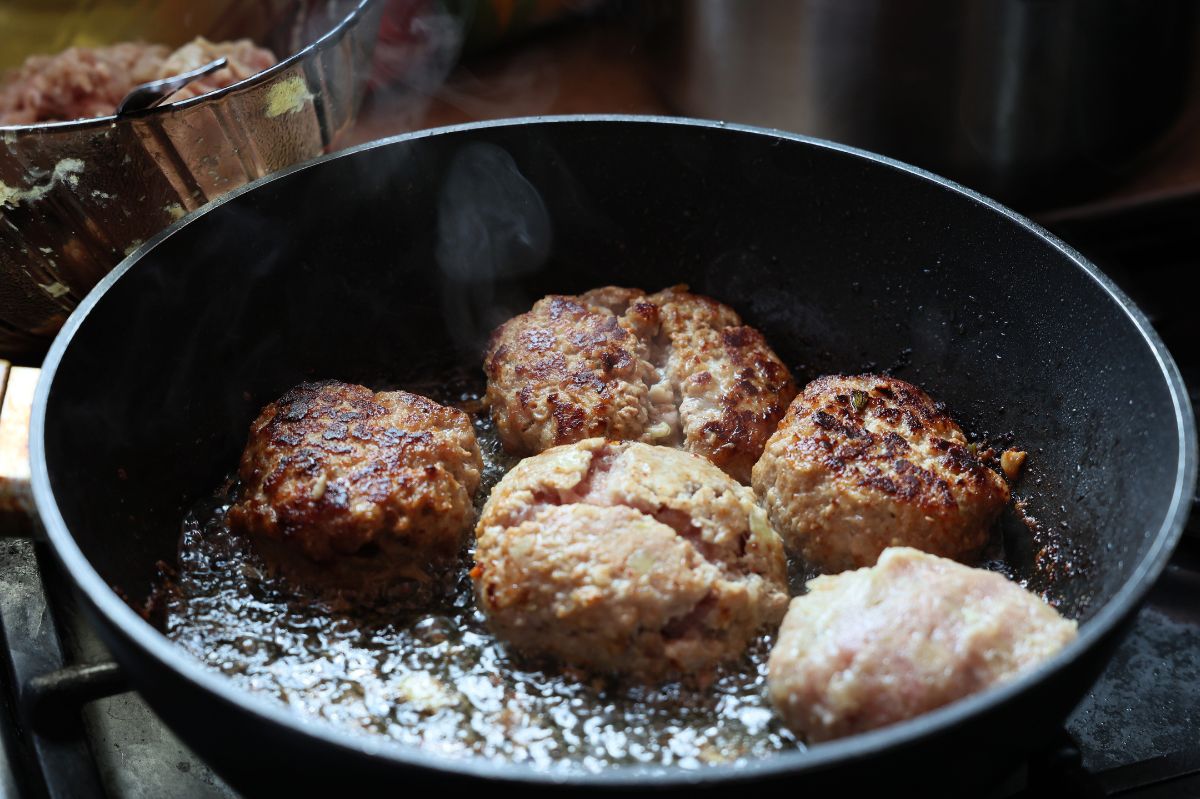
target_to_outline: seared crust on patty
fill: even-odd
[[[684,449],[702,455],[745,484],[750,482],[751,470],[797,391],[790,373],[757,330],[744,324],[732,309],[708,297],[688,293],[681,286],[654,293],[645,300],[659,309],[660,326],[658,336],[666,341],[665,372],[678,400],[678,413],[684,440]]]
[[[388,574],[419,578],[455,557],[473,516],[472,497],[479,484],[482,460],[470,418],[463,412],[403,391],[376,393],[363,386],[331,381],[301,384],[264,409],[252,425],[238,471],[244,487],[240,501],[229,510],[228,519],[233,528],[248,533],[273,567],[292,577],[345,591],[379,592]]]
[[[814,381],[795,399],[753,471],[753,486],[788,547],[821,571],[832,572],[873,564],[881,551],[890,546],[910,546],[930,553],[961,560],[975,556],[987,541],[992,525],[1010,496],[1005,481],[973,455],[962,431],[924,391],[903,381],[874,375],[828,376]]]
[[[709,298],[689,293],[681,285],[650,295],[635,289],[605,287],[577,296],[550,295],[536,303],[532,310],[505,323],[493,333],[484,361],[492,415],[507,450],[521,455],[594,436],[675,446],[706,457],[743,483],[749,481],[750,470],[796,391],[791,375],[757,330],[743,325],[734,310]]]
[[[793,599],[769,659],[768,687],[773,702],[787,726],[810,743],[851,735],[908,719],[1010,679],[1037,666],[1076,637],[1076,622],[1065,619],[1035,595],[997,573],[972,568],[905,547],[884,550],[876,566],[810,580],[808,594]]]
[[[550,449],[520,463],[493,489],[477,526],[476,565],[472,572],[478,601],[494,631],[524,655],[550,658],[592,671],[627,674],[650,680],[672,675],[699,675],[724,660],[739,657],[756,633],[780,619],[787,601],[784,549],[749,490],[700,457],[664,447],[593,439]]]

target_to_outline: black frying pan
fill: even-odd
[[[182,221],[134,254],[92,293],[63,330],[46,360],[32,423],[33,490],[50,539],[132,682],[171,726],[221,774],[242,788],[388,786],[475,777],[539,783],[544,775],[524,766],[440,759],[426,752],[344,734],[238,690],[191,658],[138,616],[109,586],[137,601],[151,584],[156,560],[174,557],[183,508],[218,485],[235,462],[249,421],[260,406],[306,376],[406,378],[432,363],[478,362],[481,341],[492,326],[548,291],[573,292],[609,283],[655,289],[681,281],[728,303],[764,332],[801,381],[830,371],[887,370],[930,389],[981,439],[1012,432],[1032,459],[1017,492],[1040,525],[1031,529],[1010,513],[1002,532],[1010,566],[1082,622],[1079,639],[1043,668],[1000,688],[897,726],[733,769],[655,773],[618,769],[573,779],[585,786],[718,785],[734,780],[920,785],[988,778],[1046,740],[1087,689],[1171,552],[1185,520],[1196,475],[1195,426],[1177,370],[1145,319],[1111,283],[1064,245],[1005,209],[924,172],[865,153],[778,132],[667,119],[567,118],[475,125],[406,136],[357,149],[263,180]]]

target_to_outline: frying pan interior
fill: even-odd
[[[1004,523],[1006,556],[1018,576],[1051,596],[1068,613],[1087,621],[1132,577],[1159,537],[1177,534],[1178,497],[1192,479],[1185,402],[1173,394],[1173,368],[1139,326],[1140,317],[1064,248],[1002,210],[924,174],[830,145],[750,130],[645,119],[574,120],[477,126],[382,143],[271,179],[185,222],[113,274],[52,352],[43,431],[48,484],[69,533],[102,579],[137,600],[151,583],[156,560],[173,560],[183,508],[216,488],[234,466],[252,416],[287,387],[310,376],[399,383],[453,361],[475,368],[490,328],[547,292],[575,292],[610,283],[653,289],[681,282],[730,304],[763,333],[802,381],[823,373],[886,369],[931,391],[978,438],[1011,440],[1031,454],[1017,492],[1040,533],[1011,513]]]
[[[368,149],[268,183],[201,216],[147,253],[87,316],[56,373],[46,424],[50,475],[66,522],[101,575],[136,599],[149,586],[156,560],[172,560],[183,506],[214,489],[233,467],[255,410],[304,377],[403,379],[455,359],[474,366],[490,328],[547,292],[576,292],[607,283],[657,289],[680,281],[730,304],[764,333],[801,381],[826,372],[887,369],[928,389],[977,436],[1011,433],[1031,457],[1019,494],[1045,533],[1040,543],[1015,516],[1006,525],[1007,550],[1019,570],[1083,618],[1123,583],[1163,521],[1180,456],[1171,397],[1153,353],[1123,307],[1063,252],[982,203],[885,164],[819,146],[787,146],[768,135],[644,122],[564,123],[469,130]]]

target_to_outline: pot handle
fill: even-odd
[[[81,708],[89,702],[121,693],[130,690],[126,676],[117,663],[109,662],[68,666],[31,678],[25,698],[25,717],[34,731],[52,737],[77,725]]]

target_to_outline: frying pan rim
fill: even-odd
[[[55,339],[45,359],[35,396],[30,429],[30,453],[34,501],[55,553],[95,611],[143,655],[220,700],[292,734],[314,738],[323,745],[389,761],[397,766],[521,784],[547,784],[618,787],[683,786],[768,778],[788,773],[813,772],[869,758],[881,749],[915,745],[973,716],[993,709],[1047,679],[1099,643],[1136,609],[1166,565],[1186,523],[1197,474],[1196,425],[1180,371],[1142,311],[1106,276],[1078,252],[1030,220],[976,192],[927,171],[878,154],[834,142],[773,129],[708,120],[650,115],[585,114],[525,117],[469,123],[412,132],[361,144],[263,177],[183,217],[130,254],[87,295]],[[323,163],[380,147],[468,130],[551,124],[613,124],[677,125],[681,127],[768,137],[849,155],[903,172],[986,207],[1050,245],[1093,280],[1122,309],[1153,354],[1172,398],[1179,451],[1174,491],[1165,516],[1146,553],[1118,591],[1082,626],[1076,640],[1036,669],[1009,682],[901,723],[794,752],[783,752],[740,765],[714,765],[695,770],[637,766],[614,767],[599,773],[545,771],[531,766],[476,757],[456,758],[441,756],[417,746],[345,732],[329,722],[309,719],[240,687],[207,668],[134,612],[92,567],[62,518],[51,486],[44,444],[46,407],[57,370],[78,329],[111,287],[150,251],[205,214],[257,187]]]

